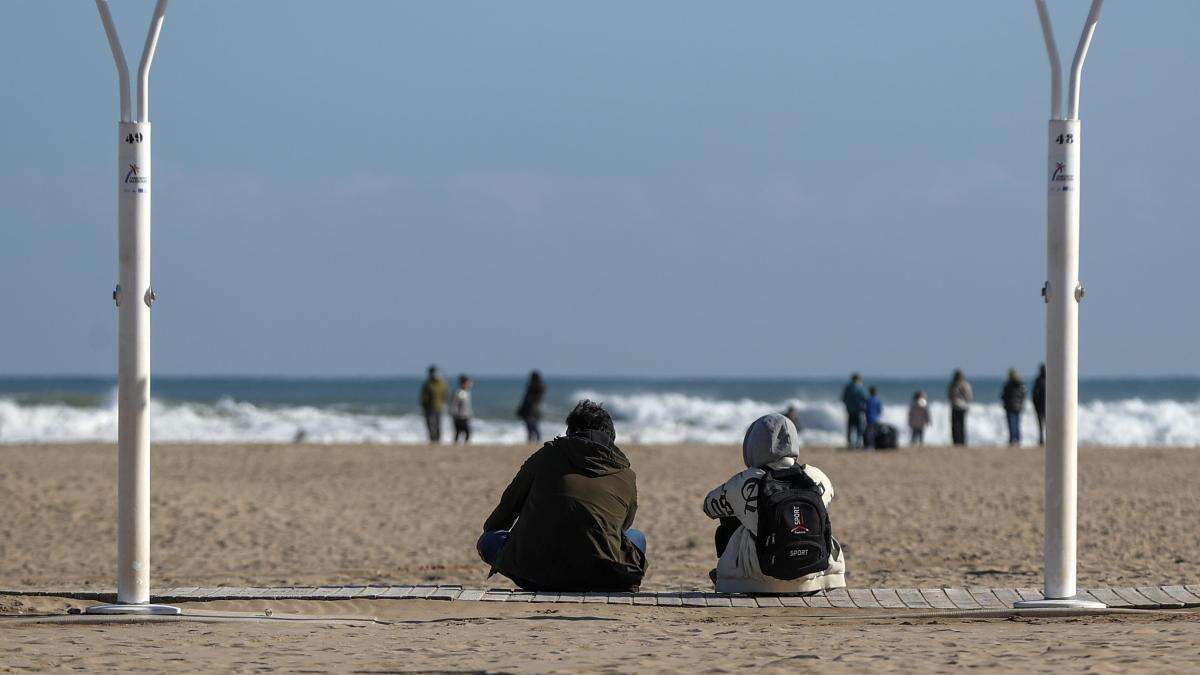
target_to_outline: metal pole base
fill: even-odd
[[[1014,603],[1014,609],[1093,609],[1098,610],[1107,609],[1106,605],[1100,602],[1080,596],[1058,599],[1052,598],[1037,600],[1019,601]]]
[[[84,611],[85,614],[108,615],[182,615],[182,610],[175,606],[160,604],[118,604],[104,604],[87,607]]]

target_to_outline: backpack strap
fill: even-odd
[[[825,492],[825,487],[807,474],[807,464],[798,464],[784,469],[778,469],[766,468],[765,470],[767,475],[776,480],[783,482],[792,482],[794,478],[799,477],[811,489],[823,496]],[[761,492],[761,481],[760,483],[760,494]]]

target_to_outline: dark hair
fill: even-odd
[[[851,374],[851,380],[855,381],[859,381],[861,380],[861,376],[859,373],[855,372]]]
[[[608,411],[606,411],[600,403],[585,399],[576,405],[566,418],[567,430],[568,435],[579,431],[592,430],[603,432],[615,441],[616,434],[612,419]]]
[[[869,388],[869,393],[874,396],[877,392],[877,388],[873,386]]]
[[[428,375],[431,376],[435,375],[438,371],[438,367],[435,365],[430,365],[427,370]]]
[[[459,379],[460,386],[461,385],[465,384],[470,381],[470,377],[465,374],[460,374]]]
[[[542,379],[542,375],[539,370],[534,370],[530,372],[529,383],[541,383]]]

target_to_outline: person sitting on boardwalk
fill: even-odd
[[[533,591],[596,591],[615,592],[638,591],[647,566],[645,535],[632,527],[637,507],[636,477],[625,454],[615,444],[615,431],[611,417],[601,405],[587,400],[580,402],[566,418],[567,434],[550,441],[528,458],[503,493],[499,503],[484,524],[484,533],[477,542],[477,551],[484,562],[522,588]]]
[[[795,426],[782,414],[770,414],[757,419],[746,432],[743,443],[743,459],[747,468],[710,492],[705,498],[703,510],[711,518],[720,520],[715,537],[718,565],[710,574],[717,592],[768,594],[812,593],[845,586],[845,563],[842,547],[832,536],[826,508],[834,496],[833,484],[819,468],[798,464],[799,442]]]

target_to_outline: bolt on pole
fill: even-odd
[[[112,294],[118,310],[118,507],[117,538],[117,604],[89,606],[88,613],[179,614],[179,608],[150,604],[150,444],[148,410],[150,399],[150,308],[156,298],[150,280],[151,170],[151,128],[148,111],[150,71],[168,0],[157,0],[138,70],[137,95],[137,119],[132,119],[129,71],[107,0],[95,0],[118,72],[120,105],[117,182],[119,283]]]
[[[1076,584],[1077,552],[1077,510],[1078,310],[1084,291],[1079,279],[1080,151],[1079,89],[1083,66],[1104,0],[1093,0],[1072,62],[1065,118],[1062,113],[1062,81],[1061,64],[1045,0],[1035,0],[1051,69],[1051,115],[1048,140],[1047,239],[1047,280],[1041,292],[1046,306],[1046,383],[1044,600],[1018,603],[1020,607],[1055,607],[1104,608],[1103,604],[1078,596]]]

